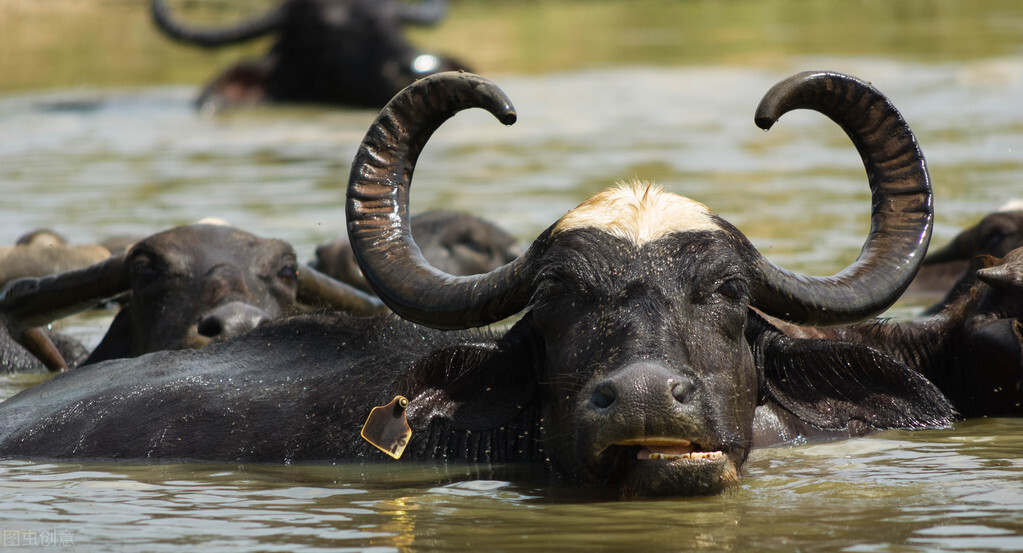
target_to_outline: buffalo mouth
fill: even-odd
[[[719,450],[713,451],[705,451],[698,445],[688,440],[671,438],[656,438],[652,439],[636,439],[624,440],[616,443],[611,447],[624,447],[636,450],[636,458],[641,461],[650,460],[675,460],[708,461],[724,457],[724,452]]]
[[[617,484],[623,496],[666,496],[707,495],[719,493],[738,483],[738,468],[732,457],[724,450],[687,439],[668,437],[647,437],[620,440],[606,447],[598,453],[599,461],[609,482]]]

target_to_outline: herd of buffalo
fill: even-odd
[[[865,81],[836,72],[797,73],[768,90],[757,109],[755,123],[766,131],[792,109],[819,111],[844,129],[862,158],[871,194],[871,226],[858,259],[828,278],[795,274],[769,262],[738,229],[702,204],[645,182],[619,183],[581,203],[524,246],[488,220],[443,210],[410,215],[410,185],[419,154],[435,130],[460,110],[482,108],[507,126],[517,119],[511,101],[494,83],[470,73],[452,58],[420,53],[400,33],[402,25],[437,23],[445,13],[443,1],[289,0],[270,14],[227,28],[194,28],[177,21],[161,0],[152,0],[156,26],[175,39],[211,48],[276,31],[278,39],[265,57],[241,62],[214,78],[198,99],[203,106],[269,101],[383,106],[353,160],[347,190],[347,235],[319,247],[314,261],[301,263],[289,243],[256,236],[215,219],[101,245],[71,245],[52,232],[36,231],[0,251],[0,372],[58,371],[57,375],[0,403],[0,458],[239,462],[381,462],[387,448],[359,436],[372,409],[402,399],[390,416],[407,420],[408,430],[398,434],[400,459],[441,462],[534,464],[563,481],[624,495],[714,495],[736,484],[751,448],[809,440],[849,438],[875,430],[946,428],[959,418],[1023,415],[1023,206],[1011,205],[986,217],[942,248],[928,253],[934,216],[928,168],[911,129],[886,96]],[[118,313],[94,349],[47,327],[52,321],[102,305]],[[877,318],[896,301],[917,293],[941,299],[912,320]]]

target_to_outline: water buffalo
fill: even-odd
[[[49,229],[38,229],[19,237],[14,246],[0,247],[0,288],[7,282],[20,278],[46,275],[88,266],[110,257],[110,251],[104,246],[93,244],[72,245],[61,235]],[[0,332],[0,373],[42,372],[48,370],[62,370],[80,364],[90,353],[78,340],[43,328],[30,329],[12,336],[4,327]]]
[[[437,269],[453,275],[467,275],[485,273],[513,260],[519,253],[513,237],[494,224],[474,215],[444,210],[431,210],[410,217],[411,231],[425,258]],[[315,254],[317,258],[309,265],[334,278],[368,292],[372,291],[356,262],[347,233],[317,247]]]
[[[1023,245],[1023,202],[1014,201],[1006,204],[997,210],[987,215],[974,225],[962,231],[945,246],[927,254],[924,265],[930,265],[954,261],[968,261],[977,255],[990,255],[996,257],[1003,257],[1011,251]]]
[[[12,336],[20,336],[24,331],[91,307],[107,299],[121,295],[123,305],[102,340],[83,364],[170,349],[199,348],[237,335],[270,320],[295,313],[297,302],[351,309],[366,314],[380,310],[379,301],[306,267],[300,271],[291,246],[280,240],[262,238],[224,224],[199,224],[176,227],[136,242],[126,252],[80,270],[14,281],[0,292],[0,303]],[[17,364],[7,367],[7,371],[17,370]]]
[[[931,191],[925,162],[909,126],[883,95],[864,81],[834,73],[801,73],[771,88],[757,110],[756,123],[765,130],[790,109],[807,108],[825,113],[847,131],[863,160],[872,192],[872,226],[858,260],[833,277],[805,277],[780,269],[761,255],[741,232],[697,202],[646,184],[623,185],[593,196],[541,233],[521,257],[487,274],[456,277],[430,267],[412,238],[408,218],[409,184],[420,152],[435,129],[459,110],[481,106],[507,125],[517,118],[508,98],[492,82],[461,72],[422,79],[395,97],[372,124],[353,162],[348,186],[347,223],[354,251],[367,279],[395,315],[359,318],[346,314],[308,315],[279,320],[203,350],[154,353],[134,360],[113,361],[63,374],[0,404],[0,457],[162,459],[249,462],[373,461],[388,458],[358,436],[371,408],[396,400],[384,417],[406,416],[411,428],[402,459],[454,462],[514,462],[535,464],[568,481],[625,495],[712,494],[735,484],[753,443],[770,443],[795,426],[846,437],[871,428],[935,428],[950,424],[952,407],[932,384],[891,356],[859,344],[788,337],[769,326],[756,310],[800,324],[850,324],[885,310],[909,284],[928,244],[932,224]],[[475,329],[517,313],[522,315],[510,328]]]
[[[224,71],[207,84],[197,100],[200,109],[259,102],[316,103],[380,108],[400,89],[417,79],[440,71],[466,69],[465,65],[450,57],[423,53],[408,42],[401,31],[405,25],[431,25],[441,21],[446,11],[446,0],[424,0],[418,3],[406,3],[394,0],[286,0],[276,9],[260,17],[229,28],[193,28],[173,19],[163,0],[152,0],[152,15],[157,26],[170,37],[185,43],[211,48],[240,42],[271,33],[277,33],[277,39],[269,53],[262,57],[242,61]]]
[[[973,259],[962,277],[935,312],[912,320],[904,321],[881,319],[835,328],[805,328],[774,321],[774,326],[791,336],[846,341],[868,346],[894,356],[938,386],[962,417],[1013,416],[1023,415],[1023,307],[1023,248],[1016,248],[1000,259],[985,255]]]
[[[16,278],[39,276],[81,268],[109,258],[111,254],[108,248],[97,244],[87,244],[71,245],[63,236],[49,229],[39,229],[19,237],[14,246],[0,246],[0,286]]]
[[[946,245],[927,254],[920,271],[906,293],[906,297],[938,297],[949,294],[957,281],[961,280],[970,262],[975,257],[985,255],[1001,258],[1016,248],[1023,246],[1023,205],[1018,201],[1014,201],[985,216],[976,224],[963,230]],[[949,303],[949,296],[928,308],[927,312],[934,315]]]

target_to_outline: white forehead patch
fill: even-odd
[[[1023,210],[1023,200],[1017,199],[1013,199],[1008,202],[997,209],[998,212],[1002,212],[1017,211]]]
[[[641,245],[674,232],[685,231],[720,231],[720,227],[712,217],[712,213],[705,205],[690,199],[667,192],[656,184],[634,181],[630,183],[623,183],[599,193],[569,212],[556,223],[551,233],[555,234],[573,229],[594,228]]]
[[[198,220],[192,224],[199,225],[204,225],[224,226],[229,227],[234,226],[225,220],[218,217],[208,217]]]

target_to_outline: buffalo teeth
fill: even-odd
[[[693,452],[681,454],[671,454],[650,452],[648,459],[652,460],[663,460],[686,459],[695,460],[712,459],[721,458],[724,454],[720,451],[713,451],[709,452]]]

